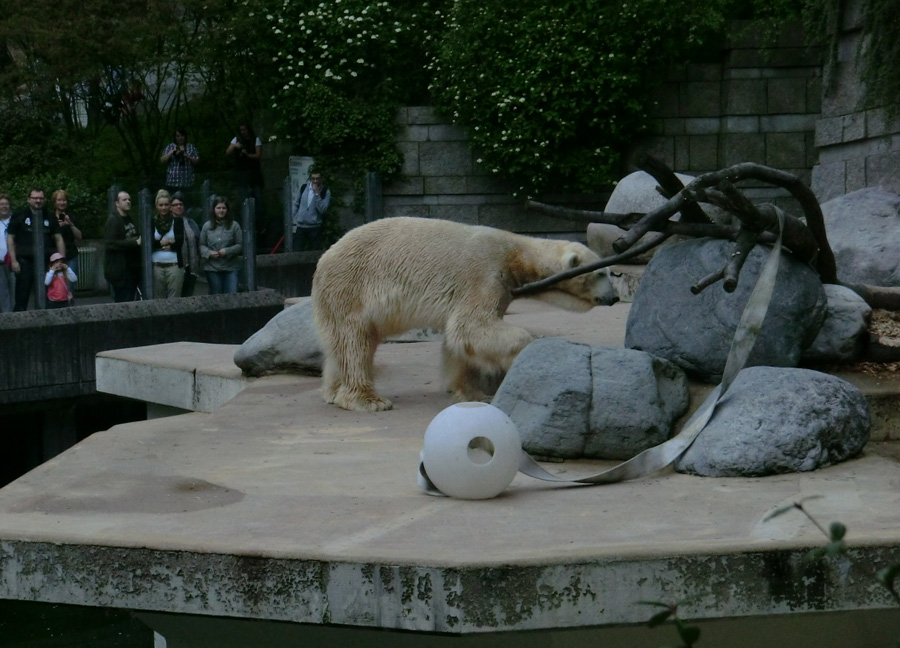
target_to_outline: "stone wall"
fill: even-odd
[[[733,25],[730,38],[710,63],[694,63],[670,70],[668,78],[657,93],[653,133],[636,143],[631,157],[647,152],[661,159],[676,171],[693,175],[726,167],[741,162],[755,162],[793,173],[808,183],[817,154],[814,142],[815,125],[821,108],[821,48],[807,48],[801,31],[796,25],[785,27],[774,42],[762,41],[757,32],[747,32],[748,23],[739,22]],[[772,199],[786,194],[778,190],[759,188],[747,192],[753,199]]]
[[[843,32],[836,62],[828,68],[829,83],[825,87],[821,115],[815,127],[815,143],[818,148],[819,158],[812,175],[812,188],[821,202],[866,187],[880,187],[900,194],[900,118],[888,119],[884,109],[861,109],[863,86],[859,78],[855,59],[861,36],[863,0],[850,0],[844,4],[844,13],[842,18]]]
[[[859,39],[860,5],[866,0],[848,0],[845,21],[845,35],[835,72],[837,84],[823,89],[824,48],[807,46],[799,24],[786,25],[776,39],[764,39],[741,21],[732,26],[730,39],[708,54],[706,63],[695,63],[671,69],[657,93],[651,133],[637,140],[626,157],[631,162],[644,152],[657,156],[678,172],[695,175],[749,160],[796,174],[823,200],[866,186],[880,186],[900,193],[900,119],[888,121],[883,110],[859,110],[860,86],[854,60]],[[510,188],[477,161],[479,155],[469,147],[465,131],[428,107],[407,107],[398,112],[398,147],[405,157],[402,179],[383,186],[383,215],[442,218],[542,235],[581,236],[580,226],[527,213]],[[741,187],[754,200],[775,202],[794,212],[798,208],[784,190],[746,184]],[[581,196],[539,196],[543,201],[601,210],[609,194]],[[346,229],[363,223],[362,216],[343,210],[339,221]],[[623,175],[636,167],[627,164]]]
[[[772,44],[764,44],[756,33],[746,32],[747,23],[737,23],[732,30],[733,37],[712,55],[713,62],[673,68],[657,94],[651,134],[638,140],[627,157],[632,160],[643,151],[657,156],[677,171],[694,175],[749,160],[795,173],[808,183],[817,154],[814,138],[821,107],[822,49],[807,47],[797,25],[787,26]],[[398,145],[405,158],[402,180],[383,187],[384,216],[416,216],[442,218],[532,233],[561,234],[580,227],[527,213],[511,195],[511,190],[477,162],[478,154],[470,150],[464,129],[451,125],[430,107],[411,107],[400,110]],[[588,196],[544,196],[540,199],[559,204],[563,199],[580,208],[602,208],[608,194]],[[786,192],[765,187],[751,188],[746,191],[753,199],[778,201]]]
[[[398,148],[404,156],[401,180],[384,185],[383,192],[383,217],[407,216],[439,218],[471,224],[485,225],[524,233],[558,235],[570,233],[574,226],[568,222],[539,216],[524,211],[522,199],[513,198],[511,187],[500,181],[487,169],[479,163],[477,152],[471,150],[464,128],[450,124],[431,107],[409,107],[399,110]],[[579,197],[568,197],[568,202],[579,202]],[[598,197],[581,198],[596,203]]]

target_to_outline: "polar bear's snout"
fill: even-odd
[[[610,277],[608,268],[604,268],[594,272],[593,298],[596,305],[610,306],[620,301],[620,299]]]

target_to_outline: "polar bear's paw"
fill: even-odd
[[[391,401],[380,397],[373,393],[367,394],[352,394],[339,391],[331,402],[341,408],[352,411],[369,412],[385,411],[394,408]]]

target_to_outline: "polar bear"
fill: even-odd
[[[313,278],[312,293],[315,320],[325,354],[322,389],[324,400],[347,410],[378,411],[391,409],[392,403],[376,394],[373,382],[373,361],[376,348],[383,338],[423,326],[443,330],[443,365],[448,388],[457,400],[485,400],[479,386],[481,376],[505,373],[518,353],[534,339],[530,332],[502,321],[515,288],[600,259],[587,246],[575,242],[535,238],[497,229],[434,219],[401,217],[379,220],[351,230],[320,258]],[[606,268],[561,282],[534,297],[568,310],[583,312],[598,304],[611,305],[618,300]]]

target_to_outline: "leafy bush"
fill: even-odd
[[[441,108],[458,123],[469,126],[472,143],[482,152],[483,163],[495,173],[507,175],[523,193],[597,190],[618,176],[620,153],[647,125],[651,85],[663,62],[682,59],[691,48],[723,26],[727,0],[698,3],[690,0],[575,0],[547,4],[538,0],[488,0],[478,3],[456,2],[433,67],[434,77],[432,88]]]
[[[272,98],[278,136],[292,141],[298,153],[315,156],[317,164],[331,179],[333,189],[342,172],[348,173],[359,191],[366,171],[375,171],[387,179],[399,173],[402,158],[395,145],[397,108],[404,103],[420,103],[427,98],[428,73],[422,64],[435,35],[441,28],[445,0],[437,2],[394,2],[363,0],[336,0],[330,3],[276,3],[266,16],[271,26],[274,47],[273,58],[278,64],[280,85]]]
[[[74,144],[67,140],[57,125],[43,112],[30,110],[20,103],[10,102],[0,107],[0,123],[4,124],[0,132],[0,168],[5,176],[13,176],[46,172],[58,166],[61,161],[72,157]]]

